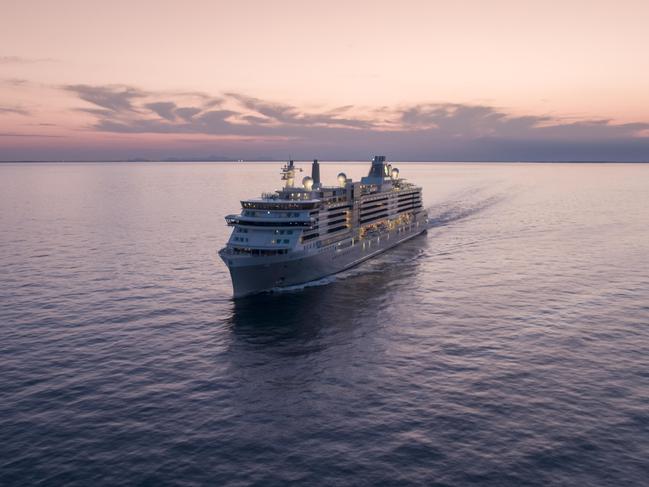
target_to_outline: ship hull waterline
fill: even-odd
[[[355,266],[427,231],[427,225],[422,222],[418,224],[413,224],[411,229],[407,231],[385,233],[381,235],[358,242],[341,250],[334,245],[319,252],[296,257],[292,259],[275,259],[266,257],[239,259],[233,259],[230,255],[220,252],[221,257],[229,268],[233,289],[233,298],[239,298],[289,287],[306,284],[340,272]]]

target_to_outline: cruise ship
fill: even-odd
[[[311,176],[303,177],[301,185],[295,185],[296,173],[302,170],[289,161],[280,172],[285,187],[272,193],[263,193],[260,198],[242,200],[240,214],[226,216],[225,221],[234,228],[227,244],[219,253],[230,272],[235,298],[314,281],[356,265],[424,232],[427,227],[427,216],[422,204],[422,189],[400,177],[399,170],[386,162],[385,156],[374,156],[368,175],[354,182],[341,172],[337,177],[337,186],[324,186],[320,179],[320,167],[317,160],[313,160]]]

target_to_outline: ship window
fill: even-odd
[[[283,241],[286,245],[287,243],[288,245],[289,241],[288,239],[284,239]]]

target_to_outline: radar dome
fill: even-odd
[[[338,174],[337,179],[340,186],[343,187],[345,186],[347,179],[347,177],[345,173],[342,172]]]
[[[313,185],[313,179],[309,176],[305,176],[302,181],[304,188],[310,191],[312,189]]]
[[[394,179],[398,179],[399,177],[399,169],[395,167],[395,168],[392,169],[391,174],[391,178]]]

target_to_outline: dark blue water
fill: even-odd
[[[649,165],[400,164],[401,175],[423,185],[433,227],[424,235],[359,267],[311,286],[232,302],[228,273],[215,254],[228,236],[222,215],[237,211],[238,200],[277,186],[278,165],[198,164],[58,164],[0,165],[0,485],[437,485],[642,486],[649,480]],[[322,175],[331,182],[341,168],[356,180],[367,165],[325,164]]]

